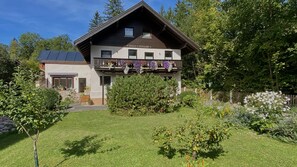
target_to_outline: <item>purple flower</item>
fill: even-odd
[[[158,66],[156,61],[150,61],[149,66],[149,67],[151,70],[155,70],[159,67]]]
[[[138,73],[141,73],[142,65],[140,61],[134,61],[133,65],[135,69]]]
[[[164,60],[163,65],[165,69],[169,69],[169,68],[171,64],[169,61],[165,61]]]

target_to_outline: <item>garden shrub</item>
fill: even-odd
[[[197,94],[195,92],[191,91],[185,91],[178,95],[178,98],[182,106],[190,107],[194,107],[195,103],[197,100]]]
[[[240,127],[249,127],[251,123],[252,118],[252,114],[246,111],[246,110],[243,106],[239,105],[236,105],[229,115],[226,116],[227,121],[235,126]]]
[[[206,124],[201,117],[195,118],[197,119],[188,120],[182,125],[178,127],[174,130],[164,127],[156,128],[154,132],[153,137],[154,142],[159,144],[159,149],[160,147],[159,153],[170,158],[178,152],[182,155],[191,155],[195,159],[204,154],[211,152],[216,152],[214,151],[221,152],[222,148],[221,142],[229,137],[230,133],[229,132],[229,125],[225,123],[220,122],[212,123],[212,125]]]
[[[165,113],[174,111],[178,105],[176,101],[177,83],[175,79],[165,81],[162,77],[156,75],[150,74],[143,75],[134,75],[127,77],[117,77],[111,88],[108,88],[107,96],[108,106],[111,112],[116,114],[133,116],[134,115],[142,115],[152,113]]]
[[[280,141],[289,142],[297,143],[297,113],[292,112],[288,114],[280,120],[279,121],[277,125],[270,133],[273,137],[282,140]]]
[[[44,97],[45,100],[44,101],[46,108],[46,109],[50,110],[54,110],[58,108],[60,105],[62,98],[60,94],[55,89],[49,88],[40,88],[40,92],[42,97]]]
[[[290,109],[287,105],[288,98],[281,94],[281,92],[277,93],[278,92],[271,92],[265,91],[267,92],[260,92],[247,96],[244,100],[244,106],[247,112],[251,114],[251,118],[250,127],[259,132],[262,133],[270,132],[273,128],[275,128],[277,124],[279,119],[283,118],[283,113],[288,111]]]

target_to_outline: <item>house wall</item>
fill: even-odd
[[[181,50],[179,49],[160,49],[146,48],[142,48],[124,47],[119,47],[107,46],[93,45],[91,48],[91,62],[92,68],[94,64],[93,59],[95,57],[101,58],[101,50],[111,50],[112,52],[112,58],[117,58],[128,59],[128,50],[131,49],[137,50],[137,59],[145,59],[145,52],[153,52],[154,54],[154,59],[165,59],[165,51],[172,51],[173,53],[173,60],[181,60]]]
[[[181,56],[180,50],[176,49],[163,49],[141,48],[135,48],[106,46],[92,46],[91,53],[91,63],[89,64],[45,64],[44,68],[46,72],[45,74],[45,78],[47,82],[47,87],[52,87],[52,76],[49,74],[57,74],[78,73],[74,78],[73,86],[76,92],[78,92],[79,86],[79,78],[86,78],[86,86],[90,87],[90,98],[93,100],[94,104],[102,104],[103,92],[102,87],[100,84],[100,76],[111,76],[111,86],[117,76],[121,76],[126,74],[104,74],[101,72],[97,71],[93,68],[94,66],[93,57],[101,57],[101,50],[112,50],[112,58],[119,58],[128,59],[128,49],[137,49],[137,59],[144,59],[144,52],[154,52],[154,59],[164,59],[165,55],[165,51],[173,51],[173,60],[181,60]],[[178,82],[179,92],[181,88],[181,72],[176,73],[160,74],[162,77],[169,76],[175,78]],[[104,94],[105,94],[104,98],[106,98],[107,86],[104,86]]]
[[[101,72],[95,71],[93,67],[94,67],[94,63],[93,58],[96,57],[101,57],[101,50],[111,50],[112,52],[112,58],[117,58],[128,59],[128,49],[133,49],[137,50],[137,59],[145,59],[144,54],[146,52],[153,52],[154,54],[154,59],[164,59],[165,57],[165,50],[168,51],[172,51],[173,53],[173,60],[181,60],[181,50],[177,49],[163,49],[143,48],[139,48],[121,47],[93,45],[91,48],[91,68],[92,66],[91,75],[92,80],[91,85],[91,90],[90,95],[94,102],[98,104],[102,102],[102,95],[103,93],[102,86],[100,86],[100,76],[110,76],[111,78],[111,87],[113,82],[117,76],[122,76],[126,74],[104,74]],[[168,76],[170,76],[177,80],[178,83],[179,93],[181,89],[181,72],[176,72],[178,73],[158,74],[163,77]],[[106,96],[107,89],[105,85],[104,93]]]
[[[47,87],[52,87],[53,83],[51,74],[53,73],[58,74],[77,73],[77,74],[74,78],[73,88],[74,88],[77,93],[79,88],[78,78],[86,78],[86,86],[91,86],[91,70],[92,70],[89,64],[82,64],[84,65],[78,64],[45,64],[45,78]]]

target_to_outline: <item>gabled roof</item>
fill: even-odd
[[[169,31],[176,37],[183,41],[184,41],[185,45],[182,49],[186,49],[187,50],[183,53],[185,54],[199,50],[199,49],[198,45],[179,30],[176,28],[164,18],[160,15],[154,10],[146,3],[144,1],[140,1],[140,2],[124,12],[116,16],[101,24],[97,27],[92,30],[74,41],[74,43],[78,48],[84,56],[90,56],[90,48],[92,41],[92,37],[108,27],[129,15],[135,11],[141,8],[144,8],[150,12],[155,18],[155,19],[164,24],[164,28]]]
[[[79,52],[73,52],[59,51],[47,50],[43,50],[40,54],[38,58],[36,59],[42,63],[52,62],[67,63],[67,62],[74,63],[86,63],[86,62],[83,55]]]

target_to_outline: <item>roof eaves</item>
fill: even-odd
[[[179,30],[174,26],[167,20],[159,15],[155,10],[151,8],[148,4],[144,3],[144,6],[154,15],[164,23],[172,30],[184,40],[185,40],[185,42],[189,43],[194,49],[199,50],[199,46],[191,39],[184,34],[184,33]]]
[[[110,19],[104,23],[101,24],[92,30],[81,37],[74,41],[74,43],[76,46],[89,38],[96,34],[102,30],[106,28],[117,21],[131,13],[140,7],[146,5],[146,3],[142,1],[127,10],[124,12]]]

